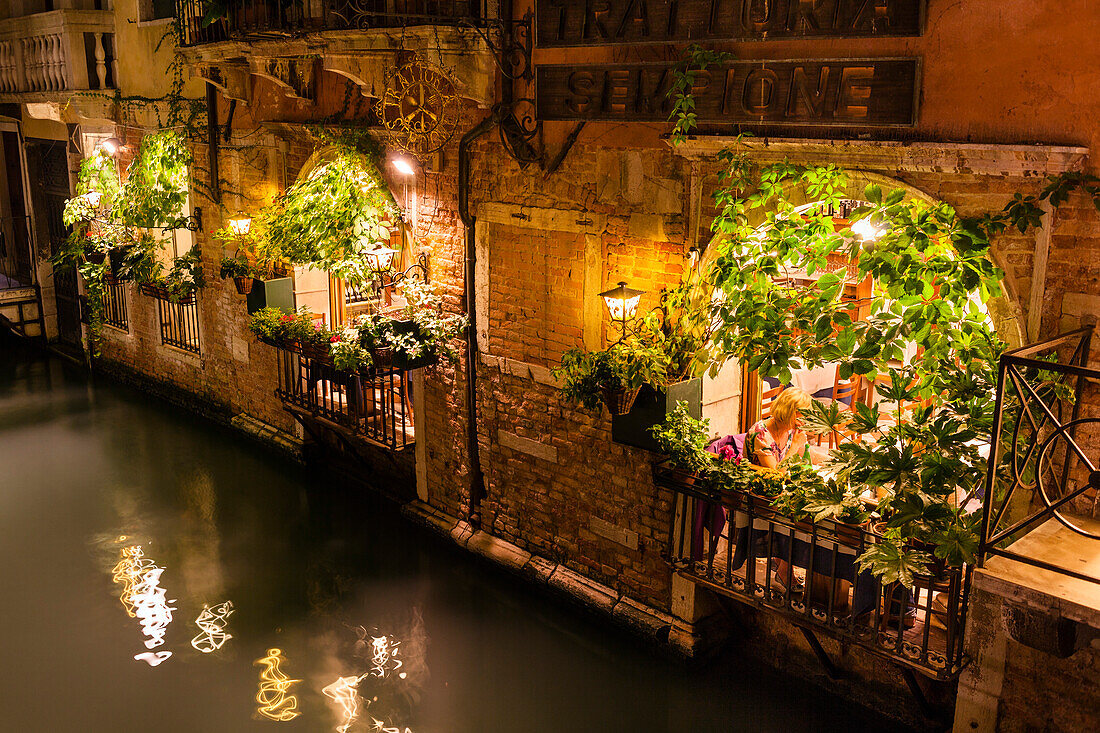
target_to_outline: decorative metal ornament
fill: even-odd
[[[383,126],[397,137],[399,145],[416,157],[423,157],[439,150],[450,141],[457,129],[459,118],[459,103],[453,84],[446,75],[415,57],[411,62],[395,68],[392,74],[387,78],[385,91],[376,106],[378,116]]]

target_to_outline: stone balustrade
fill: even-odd
[[[82,10],[59,10],[0,21],[0,95],[43,94],[75,90],[105,90],[117,87],[114,45],[114,20],[112,11]]]

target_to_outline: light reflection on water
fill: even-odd
[[[460,553],[449,542],[408,524],[390,503],[315,470],[305,470],[187,413],[44,359],[18,356],[0,341],[0,628],[20,630],[0,638],[0,730],[26,732],[248,733],[267,730],[314,733],[349,725],[346,733],[533,733],[645,731],[651,733],[812,730],[820,733],[902,729],[795,678],[779,674],[735,651],[692,670]],[[173,610],[175,621],[146,637],[123,599],[130,568],[112,581],[123,547],[141,547],[141,559],[164,569],[146,589]],[[269,649],[279,649],[283,676],[297,716],[277,724],[257,714],[260,664]],[[173,655],[155,671],[132,660],[137,652]],[[391,651],[381,676],[373,675],[377,639],[384,638]],[[205,627],[197,622],[229,600],[233,610]],[[211,647],[224,634],[221,647],[209,653],[191,643],[209,634]],[[42,690],[65,689],[63,699],[43,705]],[[346,683],[343,698],[322,692],[343,677]],[[148,650],[138,641],[164,640]]]
[[[273,648],[267,650],[267,655],[254,663],[261,666],[259,689],[256,696],[257,713],[273,721],[284,722],[295,719],[301,714],[297,709],[297,696],[288,693],[292,687],[302,681],[289,678],[281,668],[285,658],[281,649]]]
[[[195,623],[202,632],[191,640],[192,647],[203,653],[211,653],[220,649],[232,636],[226,630],[228,623],[228,618],[235,610],[231,601],[226,601],[212,607],[204,605],[203,609]]]
[[[128,616],[139,621],[143,633],[147,638],[144,643],[147,649],[151,650],[164,644],[167,627],[172,623],[175,607],[168,605],[177,601],[167,599],[167,591],[159,585],[164,568],[159,567],[149,558],[145,557],[141,545],[129,545],[119,549],[120,559],[112,570],[112,581],[123,586],[119,598]],[[163,650],[155,653],[140,653],[134,656],[134,660],[145,661],[151,666],[157,666],[172,656],[172,651]],[[126,540],[125,536],[121,536],[119,540]]]

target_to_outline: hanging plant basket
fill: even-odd
[[[242,295],[247,295],[252,291],[253,283],[253,278],[249,276],[244,277],[234,277],[233,279],[238,293]]]
[[[377,370],[387,370],[392,367],[394,359],[394,349],[391,347],[380,347],[378,348],[372,348],[369,350],[372,360],[373,367]]]
[[[127,257],[134,248],[134,245],[123,245],[110,248],[108,252],[108,256],[112,273],[118,273],[122,271]]]
[[[119,277],[110,272],[105,275],[105,280],[108,285],[117,286],[128,282],[132,279],[128,276],[124,277]]]
[[[97,265],[100,265],[104,263],[107,257],[106,252],[98,251],[87,252],[86,257],[87,261]]]
[[[603,399],[610,413],[614,416],[627,414],[631,408],[640,391],[640,387],[630,389],[618,388],[603,388]]]

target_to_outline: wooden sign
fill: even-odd
[[[916,121],[920,65],[918,58],[831,59],[737,62],[715,66],[696,75],[694,91],[698,121],[749,124],[833,126],[912,126]],[[667,121],[673,104],[666,95],[673,77],[673,65],[637,63],[598,65],[544,65],[536,67],[536,99],[538,119],[559,120]]]
[[[890,36],[920,36],[923,30],[926,0],[536,0],[536,48],[590,45],[732,40],[736,41],[793,38],[844,38]]]

